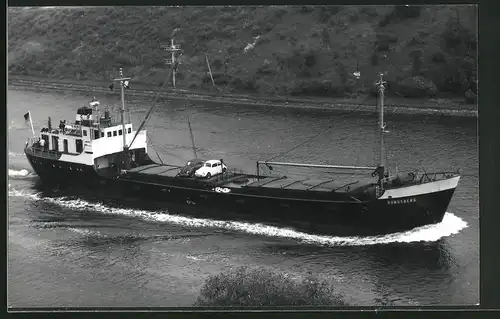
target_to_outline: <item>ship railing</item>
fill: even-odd
[[[270,166],[268,165],[285,166],[301,167],[318,168],[326,168],[337,169],[360,170],[375,170],[376,168],[377,167],[365,166],[353,166],[337,165],[315,164],[296,163],[288,162],[281,162],[261,161],[257,161],[257,165],[263,165]]]
[[[40,137],[29,137],[26,143],[26,147],[31,147],[36,143],[40,141]]]
[[[71,128],[59,129],[53,129],[44,131],[41,133],[48,133],[57,135],[61,134],[62,135],[67,135],[81,137],[82,135],[81,127],[79,126],[72,126]]]
[[[62,133],[65,135],[75,136],[80,137],[82,136],[82,132],[81,129],[78,129],[74,128],[72,129],[68,129],[63,131]]]
[[[231,168],[222,174],[215,176],[211,181],[211,183],[216,183],[226,182],[231,180],[235,178],[240,175],[242,175],[244,174],[243,170],[235,168]]]
[[[33,155],[41,156],[40,157],[56,159],[59,158],[60,153],[58,151],[50,150],[45,149],[40,146],[37,146],[33,145],[27,148]]]
[[[409,176],[413,179],[407,182],[418,184],[426,183],[449,178],[459,175],[461,171],[447,171],[429,172],[418,170],[403,171],[408,172],[408,176]],[[389,176],[382,179],[383,183],[388,183],[398,176],[402,173],[400,172],[395,176]]]
[[[297,163],[289,162],[284,162],[262,161],[257,161],[257,175],[261,176],[261,170],[260,168],[262,165],[271,169],[272,171],[272,166],[281,166],[296,167],[311,168],[334,169],[356,171],[364,170],[373,171],[377,168],[376,167],[368,166],[354,166],[338,165],[316,164]]]
[[[453,171],[433,172],[427,172],[423,171],[425,172],[420,172],[420,174],[414,174],[416,175],[416,179],[421,183],[431,182],[434,181],[453,177],[459,175],[459,171],[451,172]]]

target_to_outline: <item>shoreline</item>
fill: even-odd
[[[345,99],[306,98],[302,97],[266,97],[262,96],[206,92],[182,89],[161,88],[159,100],[176,100],[183,99],[191,101],[203,101],[252,106],[277,107],[332,111],[346,111],[370,113],[376,113],[375,101],[362,105],[363,100]],[[8,80],[8,88],[24,90],[45,92],[49,91],[64,92],[85,92],[90,96],[98,94],[110,95],[115,96],[116,92],[111,92],[108,87],[111,82],[95,81],[57,80],[44,78],[9,75]],[[471,106],[453,107],[430,101],[417,101],[409,104],[407,100],[400,103],[385,103],[385,111],[389,114],[418,115],[430,115],[464,117],[478,117],[478,110]],[[141,98],[153,98],[158,93],[158,86],[137,83],[126,94]]]

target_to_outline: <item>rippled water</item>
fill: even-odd
[[[240,221],[216,220],[185,214],[182,207],[170,206],[155,211],[141,203],[119,202],[88,195],[82,196],[42,190],[35,175],[22,153],[24,143],[31,133],[22,116],[30,109],[37,129],[51,116],[55,126],[60,118],[74,119],[76,108],[88,103],[89,97],[8,90],[9,245],[8,250],[8,303],[9,307],[74,306],[191,306],[205,279],[226,269],[243,265],[268,267],[300,279],[310,272],[330,282],[351,304],[364,305],[463,305],[479,303],[478,161],[476,121],[469,119],[461,119],[409,116],[388,116],[388,162],[400,170],[423,167],[427,170],[461,169],[464,175],[442,223],[402,233],[373,237],[332,237],[300,232],[275,226]],[[186,118],[189,111],[197,146],[205,156],[221,157],[231,166],[254,171],[256,159],[268,159],[288,150],[331,125],[332,130],[277,160],[354,165],[370,165],[377,160],[376,118],[372,115],[220,105],[215,103],[196,104],[187,111],[178,110],[184,104],[178,101],[160,104],[148,126],[151,143],[164,161],[180,164],[193,155]],[[135,101],[128,97],[132,120],[137,126],[149,107],[148,102]],[[119,99],[101,99],[101,105],[109,104],[119,108]],[[285,173],[300,175],[305,172],[295,169]]]

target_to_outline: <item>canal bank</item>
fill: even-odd
[[[160,91],[159,100],[175,100],[182,99],[190,101],[205,101],[239,105],[251,105],[267,107],[278,107],[361,112],[376,112],[375,98],[367,99],[366,96],[353,99],[302,98],[288,97],[274,97],[255,95],[230,94],[218,92],[204,92],[182,89],[162,88]],[[444,99],[417,100],[389,98],[385,104],[385,112],[391,114],[456,116],[457,117],[477,117],[478,111],[476,106]],[[88,81],[60,80],[8,75],[9,88],[16,89],[43,92],[51,91],[62,92],[80,92],[90,96],[107,95],[117,95],[109,90],[109,83],[101,81]],[[152,99],[157,95],[159,88],[149,84],[134,83],[126,95],[141,99]]]

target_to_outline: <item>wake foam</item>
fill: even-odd
[[[30,174],[30,172],[29,171],[25,169],[17,170],[12,169],[8,169],[8,175],[11,176],[26,176]]]
[[[88,229],[80,228],[68,227],[67,229],[80,235],[92,237],[102,237],[106,238],[107,236],[98,231]]]
[[[436,241],[442,238],[456,234],[468,226],[464,220],[447,211],[441,223],[419,227],[409,231],[378,236],[372,236],[360,237],[356,236],[348,237],[341,237],[309,234],[288,228],[282,228],[263,224],[232,221],[227,221],[187,217],[161,212],[110,207],[99,203],[91,203],[81,199],[69,199],[65,197],[54,198],[41,196],[37,194],[31,194],[22,190],[9,189],[9,196],[16,197],[26,197],[34,200],[47,202],[71,209],[91,211],[106,214],[133,217],[152,222],[158,222],[196,228],[215,228],[243,232],[248,234],[291,239],[308,244],[330,246],[358,246],[382,244],[397,243],[428,242]]]
[[[13,189],[11,188],[11,184],[8,184],[9,192],[9,197],[22,197],[30,199],[36,201],[43,200],[42,195],[41,197],[40,193],[34,193],[27,191],[23,189],[21,190]]]
[[[18,170],[14,169],[8,169],[8,174],[9,178],[16,179],[18,179],[31,178],[35,176],[34,174],[26,169],[22,169]]]
[[[15,157],[24,156],[24,154],[22,153],[10,152],[9,150],[8,155],[10,157]]]

